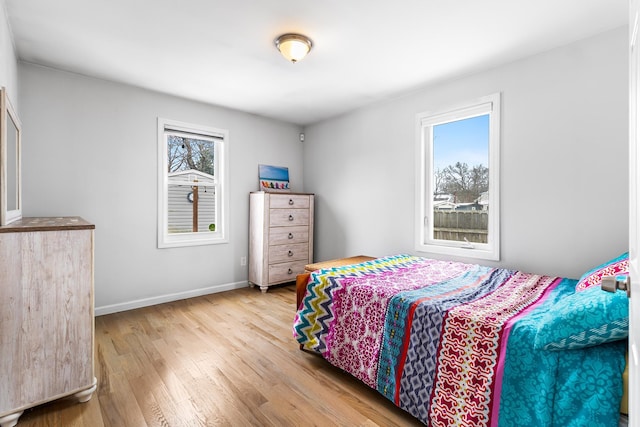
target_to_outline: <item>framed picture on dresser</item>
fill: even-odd
[[[259,187],[260,191],[273,192],[290,192],[289,173],[288,168],[284,167],[258,164],[259,180]]]

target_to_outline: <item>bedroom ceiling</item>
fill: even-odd
[[[626,25],[628,0],[483,0],[322,0],[29,0],[4,0],[18,56],[24,61],[132,85],[191,99],[241,110],[301,125],[310,124],[373,102],[392,98],[427,85],[500,65]],[[296,64],[288,63],[274,47],[274,38],[286,32],[300,32],[312,38],[314,46],[308,57]]]

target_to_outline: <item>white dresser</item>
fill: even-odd
[[[25,218],[0,228],[0,427],[14,426],[25,409],[62,397],[71,396],[82,402],[89,400],[96,387],[93,359],[94,343],[94,225],[78,217],[58,218]]]
[[[269,286],[281,283],[295,281],[297,275],[303,273],[306,265],[313,262],[314,198],[314,194],[300,193],[282,193],[254,192],[250,195],[249,267],[249,282],[251,286],[258,285],[263,292],[267,291]]]

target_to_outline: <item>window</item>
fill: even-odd
[[[417,114],[416,219],[416,247],[417,251],[493,260],[499,260],[499,196],[500,94],[494,94],[456,107],[434,112]]]
[[[222,243],[228,242],[228,180],[227,176],[228,165],[227,158],[228,132],[224,130],[158,118],[159,189],[158,200],[158,247],[162,248]]]

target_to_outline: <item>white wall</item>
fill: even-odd
[[[497,265],[571,277],[627,249],[627,78],[626,27],[495,69],[431,87],[305,128],[305,145],[299,144],[297,126],[131,87],[22,63],[15,72],[15,56],[4,17],[0,17],[1,51],[0,82],[20,93],[20,113],[24,128],[23,175],[24,216],[80,215],[96,224],[96,306],[101,313],[246,285],[247,269],[238,264],[248,247],[248,192],[257,189],[257,164],[262,163],[289,167],[294,191],[316,192],[316,260],[359,254],[382,255],[403,252],[413,253],[415,113],[499,91],[503,93],[502,142],[502,259]],[[156,118],[160,116],[230,130],[231,184],[230,244],[157,250],[156,246],[156,183],[157,175]]]
[[[13,106],[19,111],[18,77],[17,66],[17,59],[12,35],[8,21],[5,0],[0,0],[0,86],[6,87],[8,95]]]
[[[304,168],[305,190],[316,193],[316,259],[321,260],[357,254],[381,255],[414,252],[414,196],[415,114],[497,92],[502,92],[501,231],[501,262],[493,264],[537,273],[578,277],[587,269],[625,251],[628,246],[628,144],[628,90],[627,27],[481,73],[441,84],[305,128]]]
[[[32,65],[19,63],[24,140],[23,155],[24,216],[50,216],[79,215],[95,224],[95,290],[97,313],[103,313],[247,285],[248,269],[240,266],[240,257],[248,255],[248,192],[258,190],[258,163],[289,167],[293,191],[302,191],[302,145],[299,140],[300,127],[241,112],[199,103],[123,85]],[[157,249],[157,116],[229,130],[230,180],[230,243],[188,248]]]

